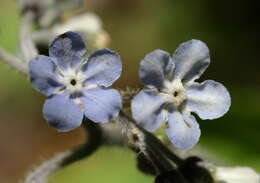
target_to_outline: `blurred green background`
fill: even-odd
[[[260,148],[259,144],[260,134],[260,65],[259,58],[260,24],[259,20],[260,14],[257,10],[259,5],[257,0],[246,1],[204,0],[191,1],[185,0],[133,0],[129,1],[115,0],[89,0],[87,9],[98,13],[104,22],[104,26],[112,38],[111,48],[119,52],[122,58],[124,66],[124,73],[116,85],[120,87],[132,86],[139,87],[138,74],[139,62],[145,54],[157,48],[163,49],[172,52],[181,43],[190,39],[199,39],[207,43],[211,53],[211,65],[200,80],[211,79],[221,82],[228,88],[232,97],[232,105],[229,113],[219,119],[211,121],[200,121],[202,132],[201,140],[198,146],[209,153],[220,164],[229,166],[236,165],[251,166],[260,172]],[[20,181],[26,173],[38,164],[51,157],[56,153],[81,144],[84,138],[82,130],[78,129],[68,133],[58,133],[53,129],[49,127],[42,117],[41,110],[44,97],[31,88],[29,80],[7,65],[0,63],[0,183],[12,183]],[[113,148],[102,148],[98,153],[94,154],[89,158],[66,168],[51,177],[50,182],[77,183],[89,182],[93,183],[152,182],[152,178],[144,175],[135,169],[135,155],[127,149]],[[19,16],[15,1],[1,0],[0,13],[0,45],[9,51],[15,53],[18,46],[18,39],[17,35],[19,24]]]

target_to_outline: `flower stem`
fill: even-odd
[[[73,154],[65,159],[64,158],[62,165],[60,166],[65,166],[70,164],[74,162],[82,159],[87,157],[91,154],[93,153],[102,145],[103,141],[102,129],[101,128],[97,123],[95,123],[88,119],[84,117],[82,124],[87,135],[87,142],[81,147],[75,150]]]
[[[141,133],[144,138],[144,142],[142,142],[157,154],[163,154],[168,158],[174,162],[177,166],[181,166],[184,162],[185,161],[176,155],[171,151],[157,138],[149,132],[145,130],[136,123],[135,120],[126,115],[123,111],[120,111],[119,116],[119,120],[117,120],[122,122],[120,123],[126,123],[127,127],[128,129],[129,127],[133,129],[135,128],[138,129],[138,132]]]

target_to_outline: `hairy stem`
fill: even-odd
[[[22,60],[15,56],[11,54],[4,50],[5,49],[0,48],[0,60],[4,62],[14,68],[18,71],[22,73],[27,74],[28,72],[28,68],[27,64],[22,61]]]
[[[209,176],[210,176],[209,172],[205,169],[203,174],[201,167],[188,163],[187,165],[187,161],[182,159],[169,150],[162,142],[153,135],[145,130],[136,123],[133,119],[128,116],[121,110],[117,119],[117,123],[120,127],[123,132],[123,136],[128,140],[128,144],[130,148],[135,149],[135,151],[139,153],[143,153],[146,158],[154,168],[157,176],[163,175],[167,172],[174,171],[177,177],[180,177],[183,182],[186,182],[186,176],[190,179],[192,183],[197,183],[196,179],[200,178],[207,174]],[[47,161],[30,173],[26,178],[25,183],[45,183],[47,180],[49,175],[63,167],[71,164],[88,156],[93,153],[105,142],[103,136],[103,132],[101,128],[98,124],[91,121],[84,117],[83,126],[87,134],[87,142],[81,147],[73,151],[68,151],[64,153],[59,154],[50,160]],[[193,172],[186,171],[188,167],[193,167]],[[199,173],[194,174],[194,170],[200,170]],[[207,181],[204,183],[208,183],[212,181]],[[184,172],[181,170],[185,170]]]
[[[46,161],[41,165],[39,166],[29,173],[25,179],[24,183],[46,183],[48,179],[49,175],[50,175],[65,166],[67,166],[77,161],[87,157],[98,149],[102,143],[103,142],[102,137],[102,131],[99,125],[85,118],[83,120],[83,126],[87,136],[87,142],[79,148],[73,151],[74,150],[69,150],[65,152],[60,153],[51,159]]]
[[[46,161],[41,165],[36,168],[28,174],[24,181],[24,183],[46,183],[48,179],[49,175],[58,170],[59,170],[64,159],[65,159],[71,155],[73,155],[72,151],[65,151],[67,152],[63,152],[57,155],[53,158],[47,161]]]
[[[159,154],[163,154],[173,161],[177,166],[181,166],[184,162],[182,159],[170,151],[162,142],[149,132],[143,129],[142,127],[138,126],[134,120],[128,116],[122,111],[120,111],[119,118],[118,122],[124,123],[126,123],[122,125],[126,125],[126,129],[129,128],[135,130],[133,129],[138,129],[138,133],[142,133],[138,135],[142,136],[141,137],[142,143],[146,145],[151,149]],[[128,134],[128,137],[131,136],[131,134]]]
[[[35,19],[35,14],[34,12],[29,10],[30,11],[25,12],[22,17],[21,19],[20,36],[20,47],[22,55],[25,61],[28,62],[33,59],[38,55],[38,51],[31,37],[31,31],[33,23],[34,17]]]

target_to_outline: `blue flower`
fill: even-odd
[[[169,139],[176,147],[184,149],[190,149],[198,142],[200,135],[200,127],[192,113],[196,113],[202,120],[218,118],[222,116],[228,111],[231,104],[230,96],[226,88],[221,84],[212,80],[207,80],[201,83],[195,81],[201,76],[208,66],[210,62],[209,51],[205,43],[198,40],[191,40],[180,45],[171,58],[167,52],[160,50],[156,50],[146,55],[144,59],[141,61],[139,73],[141,81],[148,89],[142,90],[134,97],[131,104],[131,108],[134,119],[147,130],[152,132],[161,127],[165,121],[166,125],[165,132]]]
[[[122,67],[120,57],[114,52],[108,49],[101,49],[96,51],[87,58],[83,57],[86,51],[84,42],[79,34],[74,32],[67,32],[54,39],[49,48],[49,56],[39,56],[34,60],[30,61],[29,66],[29,74],[32,85],[36,90],[48,97],[43,107],[43,114],[49,125],[55,128],[59,131],[68,131],[80,126],[84,115],[91,120],[95,122],[105,123],[118,116],[119,111],[122,106],[121,101],[121,97],[118,91],[113,89],[107,88],[110,86],[121,76]]]

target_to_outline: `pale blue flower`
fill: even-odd
[[[87,58],[84,57],[85,52],[85,46],[84,42],[79,34],[74,32],[67,32],[57,37],[50,45],[49,50],[49,56],[39,56],[34,60],[30,61],[29,66],[29,74],[32,85],[36,90],[48,97],[43,108],[43,114],[49,125],[55,128],[59,131],[68,131],[80,126],[84,115],[92,121],[103,123],[117,117],[122,106],[121,101],[121,97],[118,91],[107,87],[111,86],[121,75],[122,67],[120,58],[118,54],[108,49],[101,49],[96,51]]]
[[[201,119],[214,119],[223,116],[229,109],[231,102],[229,93],[225,87],[221,84],[212,80],[207,80],[201,83],[195,81],[201,76],[208,66],[210,62],[209,51],[205,43],[198,40],[191,40],[180,45],[171,58],[167,52],[160,50],[156,50],[151,53],[147,54],[145,58],[141,61],[139,73],[141,81],[148,89],[142,90],[136,95],[132,101],[131,107],[133,116],[136,121],[147,130],[153,132],[162,126],[162,123],[166,122],[166,127],[165,132],[169,139],[177,148],[190,149],[198,142],[201,132],[198,124],[192,112],[196,113]]]

